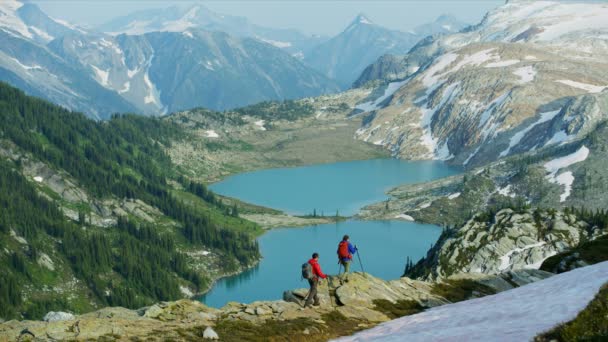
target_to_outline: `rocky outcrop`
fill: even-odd
[[[64,312],[56,312],[50,311],[52,312],[49,312],[44,316],[43,321],[48,322],[65,321],[72,320],[74,319],[74,315],[70,313]]]
[[[545,259],[578,245],[580,241],[593,239],[601,235],[601,230],[577,219],[574,215],[555,211],[533,210],[514,211],[508,208],[488,217],[480,213],[461,227],[444,231],[436,246],[432,248],[426,258],[417,264],[412,272],[426,280],[441,279],[458,274],[499,274],[506,271],[526,269],[539,269]]]
[[[363,273],[353,273],[347,282],[342,285],[337,277],[331,277],[326,281],[322,281],[319,287],[320,306],[311,308],[303,308],[301,304],[307,293],[307,289],[298,289],[284,292],[284,300],[272,301],[260,301],[247,304],[232,302],[220,309],[210,308],[199,302],[190,300],[182,300],[174,302],[165,302],[137,310],[130,310],[122,308],[107,308],[78,316],[62,313],[49,313],[44,321],[11,321],[0,324],[0,340],[15,340],[19,338],[34,337],[38,340],[84,340],[105,338],[110,340],[131,339],[137,338],[149,340],[184,339],[188,338],[231,339],[226,334],[227,328],[236,324],[248,324],[249,329],[279,322],[286,325],[296,322],[305,323],[304,334],[329,329],[327,320],[332,313],[339,314],[341,319],[356,323],[358,327],[368,327],[390,319],[388,315],[375,305],[377,300],[383,300],[395,303],[402,301],[414,301],[424,308],[435,307],[449,302],[433,292],[435,284],[406,278],[390,281],[385,281]],[[550,273],[535,271],[536,273],[524,272],[507,280],[491,276],[475,275],[473,281],[489,286],[497,292],[510,289],[550,275]]]

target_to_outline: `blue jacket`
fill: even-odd
[[[357,250],[349,241],[348,243],[348,250],[351,255],[355,254]],[[351,261],[351,259],[349,258],[341,258],[341,261]]]

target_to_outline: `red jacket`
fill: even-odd
[[[327,274],[326,276],[322,271],[320,266],[316,259],[311,259],[307,262],[312,266],[312,271],[314,276],[317,277],[324,279],[327,278]]]

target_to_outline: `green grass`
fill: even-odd
[[[413,300],[399,300],[394,303],[388,300],[384,299],[376,299],[372,301],[374,305],[374,310],[378,311],[383,313],[392,319],[410,315],[418,313],[425,309],[417,302]]]
[[[608,341],[608,284],[605,284],[596,296],[584,310],[580,312],[574,320],[558,326],[550,331],[543,334],[535,338],[535,341],[562,341],[566,342],[573,341]]]
[[[217,333],[222,341],[276,342],[309,342],[326,341],[335,337],[350,335],[362,328],[358,325],[361,321],[347,318],[335,310],[322,316],[323,324],[308,318],[301,318],[292,320],[284,321],[269,320],[261,324],[253,324],[247,321],[231,320],[224,319],[220,321],[213,328]],[[201,341],[206,326],[195,327],[195,328],[178,330],[177,333],[182,341]],[[308,334],[303,333],[308,328]]]
[[[453,303],[470,299],[482,297],[488,295],[496,294],[496,291],[487,286],[468,279],[463,279],[461,280],[448,280],[442,283],[435,285],[430,292],[435,295],[440,296]]]

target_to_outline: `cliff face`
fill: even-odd
[[[457,292],[462,283],[437,284],[403,278],[391,281],[384,281],[367,274],[355,273],[351,275],[348,282],[342,285],[335,276],[321,283],[319,290],[321,306],[313,308],[302,308],[301,301],[307,293],[306,288],[284,292],[284,300],[259,302],[249,304],[231,303],[220,309],[210,308],[196,301],[186,300],[158,304],[137,310],[130,310],[122,308],[107,308],[78,316],[58,314],[46,315],[49,322],[35,321],[11,321],[0,324],[0,340],[34,339],[39,340],[85,340],[94,339],[119,340],[139,338],[149,340],[177,339],[182,340],[199,340],[203,337],[213,337],[215,333],[223,340],[266,340],[271,337],[280,340],[324,340],[350,334],[354,332],[403,315],[416,313],[431,307],[502,291],[548,277],[552,273],[528,270],[510,273],[520,282],[507,282],[498,277],[479,278],[465,283],[480,291],[470,291],[464,297],[455,297],[449,291],[445,292],[446,286]]]

